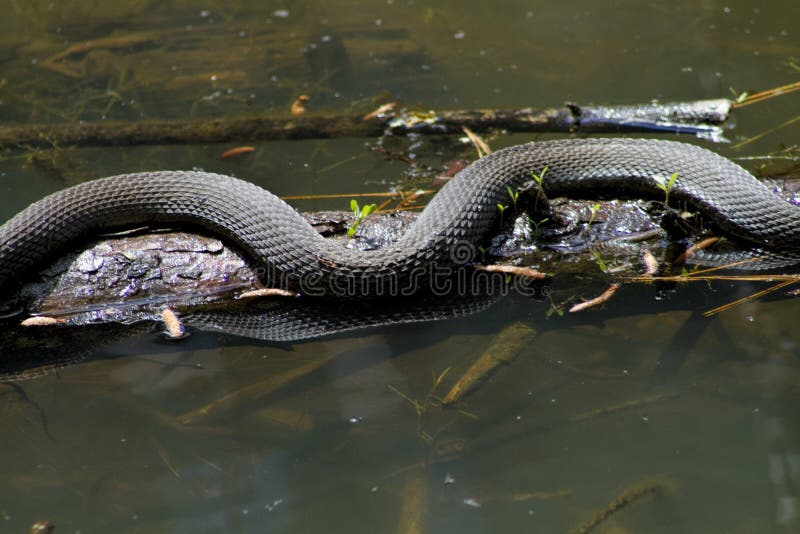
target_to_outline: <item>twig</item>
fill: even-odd
[[[397,532],[399,534],[422,534],[424,531],[424,523],[427,510],[428,486],[427,482],[420,471],[415,471],[408,474],[403,491],[402,505]]]
[[[797,278],[783,281],[768,288],[712,309],[703,312],[703,317],[708,317],[729,309],[738,305],[755,299],[768,294],[779,290],[790,285],[797,283]]]
[[[539,280],[546,279],[547,275],[533,268],[520,266],[494,264],[486,265],[479,265],[481,264],[473,266],[477,270],[491,272],[495,272]]]
[[[577,534],[587,534],[592,531],[611,516],[632,504],[647,496],[661,493],[665,490],[667,486],[664,482],[658,481],[654,481],[630,488],[619,495],[614,499],[603,509],[599,511],[588,521],[578,528],[575,532]]]
[[[452,387],[442,400],[442,405],[450,405],[461,400],[465,396],[471,392],[484,380],[501,366],[507,364],[525,347],[529,346],[531,341],[537,334],[536,330],[523,323],[514,323],[501,331],[481,355]]]
[[[772,98],[800,90],[800,81],[756,93],[748,96],[742,100],[733,102],[731,108],[739,108],[743,107]]]
[[[597,306],[606,302],[610,299],[619,288],[621,284],[617,283],[612,283],[606,291],[594,298],[575,305],[570,308],[568,312],[573,313],[581,311]]]
[[[731,146],[732,149],[736,150],[748,144],[764,137],[778,130],[795,123],[800,121],[800,114],[782,123],[775,127],[766,130],[760,133],[746,139],[738,143]]]
[[[479,136],[466,126],[462,126],[462,130],[467,136],[476,148],[478,158],[481,158],[492,153],[491,149],[485,141]]]
[[[685,263],[687,259],[695,254],[700,250],[703,250],[719,242],[722,239],[719,237],[711,237],[702,240],[690,246],[681,254],[672,261],[673,265],[681,265]]]

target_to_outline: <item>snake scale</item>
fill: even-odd
[[[265,269],[266,280],[314,295],[339,295],[345,289],[368,297],[382,284],[413,281],[411,291],[426,284],[420,275],[432,270],[470,262],[477,246],[484,241],[499,215],[497,203],[508,203],[508,188],[519,189],[530,185],[532,172],[540,174],[547,168],[541,186],[547,196],[604,196],[665,198],[657,182],[678,173],[669,198],[689,203],[714,221],[724,232],[768,250],[800,248],[800,209],[778,197],[740,166],[715,153],[692,145],[662,140],[613,138],[609,139],[569,139],[528,143],[500,150],[469,165],[439,191],[409,230],[391,247],[369,251],[354,250],[320,236],[293,208],[261,187],[232,177],[196,171],[158,171],[115,176],[91,181],[53,193],[23,210],[0,227],[0,292],[6,292],[67,249],[102,232],[134,225],[170,224],[200,228],[231,241]]]

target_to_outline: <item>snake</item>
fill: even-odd
[[[134,226],[171,225],[202,229],[229,241],[257,263],[267,284],[296,290],[311,296],[371,296],[391,289],[411,293],[430,285],[430,273],[473,263],[500,215],[498,205],[509,204],[509,192],[538,188],[545,196],[666,198],[691,205],[729,235],[765,250],[800,249],[800,209],[777,196],[745,169],[715,152],[690,144],[667,140],[632,138],[575,138],[531,142],[502,149],[473,162],[450,180],[434,196],[411,227],[391,246],[374,250],[357,250],[319,235],[291,206],[258,185],[230,176],[197,171],[158,171],[119,175],[89,181],[55,192],[32,204],[0,226],[0,293],[12,290],[28,275],[80,242],[104,232]]]

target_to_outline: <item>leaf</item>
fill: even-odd
[[[377,205],[373,203],[373,204],[364,205],[361,210],[361,219],[365,218],[377,208]]]
[[[674,172],[671,176],[667,184],[667,190],[671,190],[678,176],[678,172]]]

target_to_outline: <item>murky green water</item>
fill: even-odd
[[[702,312],[765,287],[739,283],[679,288],[665,300],[649,287],[624,287],[605,309],[571,317],[546,316],[551,302],[511,298],[476,316],[440,323],[377,329],[342,338],[279,347],[202,333],[175,344],[145,335],[101,349],[106,357],[13,387],[0,384],[0,532],[22,533],[39,518],[52,520],[58,532],[397,532],[572,532],[628,489],[655,485],[661,490],[624,508],[597,527],[597,532],[794,532],[800,525],[800,443],[797,302],[785,299],[748,303],[706,320]],[[58,2],[4,1],[0,43],[0,122],[17,123],[199,117],[287,110],[298,93],[310,94],[310,110],[370,110],[385,92],[408,103],[439,108],[506,108],[581,103],[640,103],[654,98],[692,100],[766,89],[798,79],[797,2],[605,2],[362,2]],[[197,167],[247,178],[281,195],[374,191],[414,180],[406,164],[370,150],[372,139],[253,143],[253,157],[221,161],[226,146],[72,149],[35,153],[7,149],[0,160],[0,221],[34,200],[84,178],[148,169]],[[517,335],[520,323],[530,329],[517,357],[456,408],[442,408],[437,401],[478,356]],[[797,115],[797,97],[789,96],[736,111],[730,138],[739,142]],[[735,150],[729,144],[714,147],[729,157],[754,156],[798,143],[796,123]],[[348,209],[346,200],[298,202],[299,209]],[[532,139],[519,135],[496,138],[496,148]],[[429,144],[420,146],[431,165],[441,165]],[[606,288],[600,280],[588,289],[588,297]],[[269,385],[291,375],[277,390]]]

